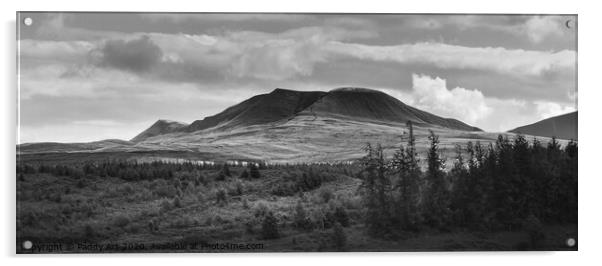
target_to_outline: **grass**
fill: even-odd
[[[368,237],[363,227],[363,213],[358,187],[361,183],[349,169],[331,169],[321,172],[323,182],[318,186],[307,190],[300,189],[291,193],[274,193],[280,185],[302,176],[302,171],[289,168],[263,169],[259,179],[242,179],[238,178],[245,169],[241,167],[230,167],[231,176],[220,182],[208,177],[218,176],[219,169],[201,171],[208,181],[195,183],[194,177],[178,172],[174,180],[161,179],[137,181],[125,181],[120,178],[89,176],[79,178],[69,177],[59,177],[48,174],[24,174],[24,181],[17,181],[17,241],[31,240],[35,243],[52,242],[83,242],[105,244],[118,243],[143,243],[146,248],[142,250],[121,250],[127,252],[162,252],[169,251],[157,246],[153,248],[153,244],[186,242],[207,243],[261,243],[264,249],[244,250],[203,250],[195,249],[187,251],[238,251],[388,251],[469,250],[518,250],[529,238],[528,232],[490,232],[486,233],[454,231],[448,233],[426,232],[406,236],[401,240],[385,240]],[[576,225],[545,226],[543,230],[546,237],[541,244],[541,249],[554,250],[568,249],[564,244],[567,237],[576,235]],[[275,217],[279,238],[265,240],[262,234],[262,222],[269,211]],[[312,227],[302,229],[295,226],[295,214],[297,205],[302,206]],[[334,230],[334,226],[343,209],[349,226]],[[171,251],[183,251],[175,248]]]

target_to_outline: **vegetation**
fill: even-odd
[[[174,242],[185,240],[242,243],[264,241],[269,250],[344,251],[369,250],[438,249],[461,250],[480,249],[503,250],[563,249],[566,236],[576,233],[577,211],[577,143],[572,141],[563,146],[555,139],[545,143],[519,135],[511,138],[500,136],[489,145],[470,142],[455,147],[455,154],[448,159],[443,156],[438,136],[433,132],[421,141],[429,141],[428,150],[418,152],[412,124],[408,123],[406,133],[402,135],[402,144],[389,154],[380,144],[366,144],[364,158],[352,163],[284,164],[249,163],[245,166],[230,164],[197,164],[186,162],[141,162],[133,159],[49,161],[38,159],[17,161],[17,238],[50,241],[76,241],[123,242],[133,238],[148,241],[162,240]]]
[[[449,230],[453,227],[463,227],[476,230],[516,230],[523,229],[532,232],[533,224],[546,223],[577,223],[577,144],[573,141],[569,142],[563,150],[554,138],[544,149],[536,138],[531,144],[521,135],[517,135],[512,141],[507,137],[499,136],[494,144],[485,149],[480,143],[473,144],[469,142],[466,147],[468,161],[464,160],[461,146],[457,146],[457,157],[452,170],[446,173],[444,161],[438,151],[439,138],[431,131],[429,138],[430,146],[427,152],[427,166],[424,172],[416,167],[415,142],[412,132],[412,125],[409,123],[410,134],[406,147],[401,146],[391,161],[384,161],[381,145],[374,147],[368,144],[366,149],[367,153],[363,159],[364,169],[362,188],[366,212],[366,226],[370,234],[377,237],[387,237],[394,231],[411,231],[420,226],[441,230]],[[530,233],[532,247],[541,237],[536,233]],[[396,187],[390,185],[391,180],[398,180]],[[387,202],[399,203],[391,206]]]

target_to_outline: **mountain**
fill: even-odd
[[[175,121],[165,120],[159,120],[150,127],[139,134],[135,137],[130,140],[133,142],[138,142],[153,136],[161,135],[175,132],[188,126],[188,124],[183,123]]]
[[[131,140],[119,142],[61,143],[24,144],[17,146],[19,154],[25,155],[62,152],[104,153],[107,157],[116,152],[123,156],[148,156],[160,158],[180,155],[201,160],[263,160],[271,162],[326,162],[354,160],[364,156],[363,147],[368,143],[380,143],[390,152],[398,147],[407,131],[406,122],[412,120],[417,141],[417,149],[422,151],[428,148],[427,137],[431,130],[441,137],[441,148],[453,152],[455,144],[478,140],[484,143],[495,141],[497,133],[488,133],[455,119],[445,118],[414,108],[383,92],[361,88],[340,88],[329,91],[298,91],[283,89],[276,89],[268,93],[254,96],[219,113],[188,124],[166,120],[159,120]]]
[[[237,126],[241,126],[271,123],[293,116],[297,113],[305,109],[322,97],[328,93],[317,91],[305,92],[282,89],[278,88],[268,94],[263,94],[255,96],[236,105],[228,108],[222,112],[213,116],[207,117],[202,120],[196,120],[184,130],[188,132],[192,132],[217,126],[229,128]]]
[[[455,119],[443,118],[407,105],[395,98],[385,93],[379,91],[362,88],[340,88],[331,91],[310,107],[313,112],[317,115],[332,116],[342,116],[350,118],[358,118],[376,121],[385,121],[405,123],[411,121],[420,125],[433,125],[453,129],[465,131],[482,131],[479,128],[473,127]]]
[[[578,112],[577,111],[570,113],[545,119],[535,123],[510,130],[509,132],[516,133],[547,137],[556,137],[562,139],[572,139],[577,140],[578,136]]]
[[[332,90],[328,92],[320,91],[297,91],[278,88],[269,93],[254,96],[219,113],[194,122],[189,125],[179,123],[175,126],[159,121],[136,137],[132,141],[139,142],[152,137],[177,132],[185,132],[190,133],[208,129],[215,130],[231,130],[242,127],[256,125],[263,125],[287,121],[298,115],[310,115],[316,117],[324,117],[343,118],[351,120],[371,121],[376,123],[389,122],[404,123],[411,121],[418,125],[443,127],[450,129],[466,131],[482,131],[479,129],[452,118],[443,118],[407,105],[395,98],[379,91],[362,88],[341,88]]]

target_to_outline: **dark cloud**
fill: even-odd
[[[100,65],[110,67],[138,72],[143,72],[150,69],[161,61],[163,54],[161,48],[154,43],[152,41],[148,36],[141,36],[140,38],[127,41],[125,40],[112,40],[106,41],[103,47],[98,51],[94,51],[101,53],[93,55],[98,60],[100,60]]]

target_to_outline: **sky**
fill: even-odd
[[[38,142],[83,142],[107,139],[130,139],[161,118],[189,123],[217,113],[250,97],[280,88],[307,91],[317,90],[324,91],[347,86],[371,88],[385,92],[405,103],[440,116],[454,118],[487,131],[500,132],[577,109],[576,65],[576,16],[476,15],[292,14],[89,13],[20,13],[19,21],[29,16],[33,22],[29,27],[20,22],[18,31],[19,95],[19,143]]]

